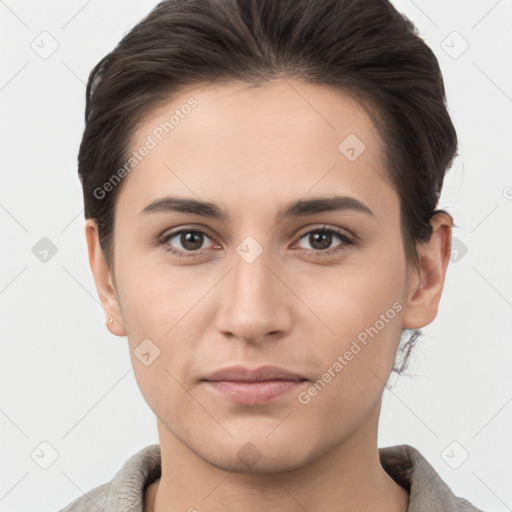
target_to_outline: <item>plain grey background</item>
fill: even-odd
[[[0,316],[1,347],[0,368],[0,511],[47,511],[60,509],[85,492],[111,479],[131,454],[158,440],[154,415],[141,396],[131,369],[126,338],[117,338],[108,332],[88,262],[84,231],[82,192],[77,174],[76,158],[84,125],[85,87],[90,69],[158,2],[147,0],[52,0],[47,2],[0,0],[2,63],[0,67],[1,149],[0,222],[1,231]],[[408,372],[414,376],[392,377],[384,396],[379,446],[409,443],[421,451],[455,493],[487,511],[512,511],[512,375],[511,368],[512,350],[512,169],[510,150],[512,143],[512,0],[393,0],[394,5],[415,23],[421,35],[438,56],[445,80],[448,104],[459,138],[459,155],[447,177],[441,203],[455,218],[454,249],[438,317],[426,329],[412,356]]]

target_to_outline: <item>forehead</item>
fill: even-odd
[[[279,79],[254,87],[238,82],[208,85],[182,90],[170,100],[147,113],[137,127],[131,142],[131,151],[139,151],[139,159],[126,178],[125,203],[139,206],[170,191],[209,200],[243,198],[248,201],[276,199],[281,203],[312,191],[316,194],[336,191],[368,202],[376,193],[387,195],[390,201],[397,202],[383,166],[383,145],[376,128],[367,112],[353,96],[331,87],[290,80]]]

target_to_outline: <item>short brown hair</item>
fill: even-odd
[[[90,72],[86,94],[85,128],[78,155],[78,170],[83,188],[85,217],[97,221],[100,243],[107,262],[112,269],[114,213],[115,201],[123,183],[99,197],[97,192],[127,160],[131,141],[138,122],[161,102],[168,101],[183,88],[218,81],[238,80],[257,85],[269,79],[284,77],[332,86],[355,95],[374,120],[385,146],[384,167],[400,198],[402,235],[407,261],[417,261],[416,243],[428,241],[432,233],[430,221],[436,210],[446,171],[451,165],[457,149],[457,137],[447,109],[444,84],[437,58],[421,38],[412,22],[385,0],[167,0],[161,2],[140,22],[127,33],[112,52],[105,56]],[[410,349],[421,331],[415,329],[404,347],[406,356],[398,372],[403,371]]]

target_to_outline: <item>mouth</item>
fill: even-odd
[[[303,376],[275,366],[265,366],[254,369],[238,366],[219,370],[200,380],[207,385],[208,389],[220,396],[235,403],[245,405],[258,405],[273,401],[304,385],[308,380]]]

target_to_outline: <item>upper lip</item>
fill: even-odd
[[[218,370],[201,380],[212,381],[226,381],[249,382],[257,382],[273,380],[303,381],[308,379],[300,375],[282,368],[275,366],[267,365],[252,369],[241,366],[234,366]]]

